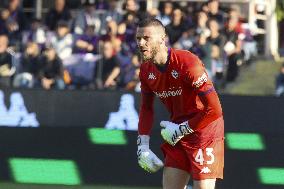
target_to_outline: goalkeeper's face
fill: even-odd
[[[165,35],[163,31],[161,33],[161,29],[159,27],[149,26],[147,27],[145,27],[137,28],[136,38],[138,47],[142,58],[143,58],[143,61],[147,61],[150,60],[150,61],[154,60],[158,53],[161,47],[161,44],[164,44],[164,37]]]

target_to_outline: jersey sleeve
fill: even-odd
[[[203,111],[202,111],[198,113],[192,118],[189,121],[190,126],[195,130],[199,130],[205,127],[217,119],[222,116],[222,110],[221,106],[217,92],[216,92],[212,82],[208,77],[207,73],[204,66],[200,60],[199,60],[196,56],[191,63],[191,65],[186,68],[186,81],[193,90],[193,91],[199,98],[204,107]]]
[[[141,102],[139,115],[138,132],[139,135],[150,135],[153,125],[154,112],[153,108],[154,100],[154,94],[148,86],[143,75],[143,70],[141,69],[139,76],[141,84]]]
[[[196,91],[202,88],[202,86],[208,82],[208,76],[204,66],[202,62],[196,57],[195,57],[188,60],[187,61],[185,70],[186,78],[185,78],[187,83]]]
[[[143,68],[142,69],[142,65],[139,73],[139,77],[141,84],[141,93],[146,93],[144,94],[149,93],[153,93],[152,91],[147,84],[145,76],[145,72]]]

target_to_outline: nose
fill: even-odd
[[[137,43],[139,47],[140,47],[144,46],[146,41],[142,38],[138,38],[140,39],[137,39]]]

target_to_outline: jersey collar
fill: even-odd
[[[156,68],[161,72],[166,72],[167,69],[170,61],[171,48],[168,48],[168,52],[166,64],[163,65],[159,65],[155,64]]]

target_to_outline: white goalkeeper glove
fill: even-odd
[[[149,148],[149,143],[150,137],[147,135],[139,135],[137,139],[138,151],[137,149],[138,162],[139,166],[145,170],[151,173],[157,172],[159,169],[163,167],[163,163]]]
[[[186,135],[194,132],[189,126],[188,121],[186,121],[180,124],[176,124],[172,122],[168,121],[161,121],[160,124],[161,128],[162,126],[161,133],[161,134],[164,140],[168,143],[173,146]]]

